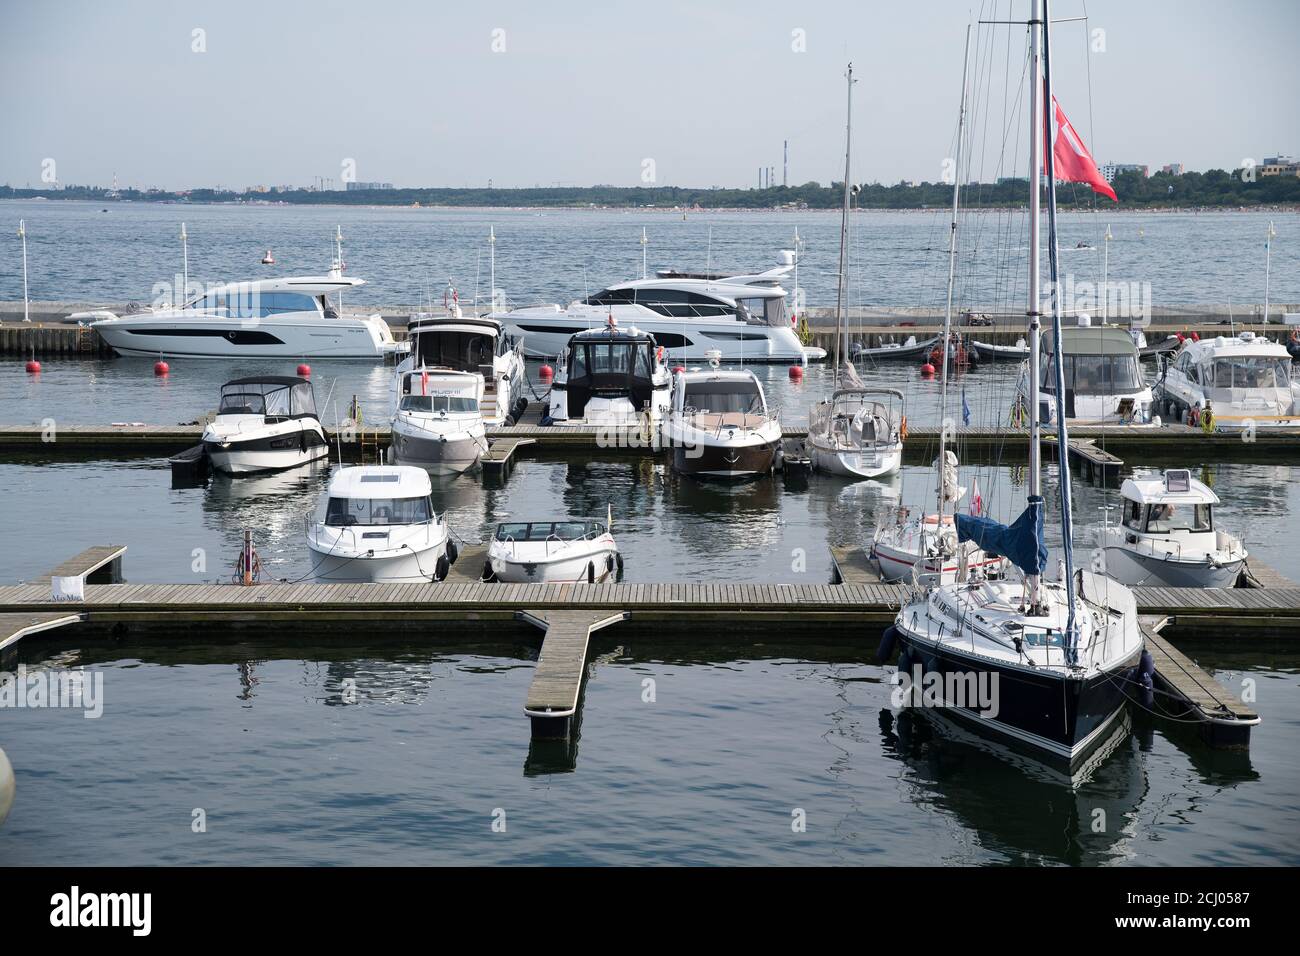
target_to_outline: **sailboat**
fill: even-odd
[[[877,527],[870,551],[885,581],[911,580],[914,575],[917,584],[943,584],[971,578],[1002,576],[1007,566],[1006,558],[987,553],[973,541],[958,541],[954,517],[946,512],[950,503],[954,509],[967,490],[958,484],[958,457],[948,447],[948,389],[950,368],[958,359],[953,348],[941,349],[941,385],[939,453],[934,464],[937,476],[937,511],[929,514],[923,512],[910,518],[904,508],[895,511],[895,519]],[[966,101],[970,40],[968,26],[957,139],[950,234],[946,308],[942,342],[951,342],[960,191],[960,175],[966,114]]]
[[[810,408],[807,444],[813,468],[852,478],[876,479],[896,473],[901,467],[905,422],[903,393],[895,389],[865,388],[851,364],[844,316],[848,219],[851,197],[850,176],[853,69],[851,62],[847,68],[848,104],[844,189],[841,228],[834,353],[834,388],[830,398]]]
[[[1049,553],[1043,537],[1044,510],[1039,416],[1031,416],[1027,509],[1008,527],[983,516],[956,515],[957,538],[1006,556],[1022,573],[1021,580],[972,580],[928,586],[905,602],[884,644],[900,644],[900,681],[921,699],[1044,761],[1078,767],[1102,742],[1125,711],[1125,682],[1136,677],[1144,647],[1134,597],[1129,588],[1073,565],[1067,431],[1058,363],[1056,426],[1063,564],[1059,581],[1044,579]],[[1053,340],[1059,349],[1062,305],[1057,289],[1058,262],[1054,148],[1043,149],[1044,130],[1053,129],[1050,28],[1046,0],[1033,0],[1030,22],[1029,223],[1028,333],[1035,407],[1038,399],[1040,322],[1040,176],[1046,181]]]

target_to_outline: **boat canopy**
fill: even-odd
[[[334,475],[329,484],[328,493],[330,497],[352,498],[400,498],[430,495],[432,489],[429,475],[424,469],[412,466],[380,466],[368,465],[345,468]]]
[[[493,319],[468,319],[461,317],[436,318],[414,317],[408,324],[408,333],[412,341],[413,362],[415,366],[448,368],[460,371],[479,372],[482,366],[490,366],[499,349],[500,325]]]
[[[989,518],[958,513],[956,519],[959,542],[972,541],[988,554],[1005,556],[1027,575],[1040,575],[1047,566],[1048,553],[1044,537],[1044,499],[1040,496],[1029,496],[1027,509],[1010,525],[1003,525]]]
[[[603,535],[608,529],[605,523],[597,520],[558,520],[560,521],[504,522],[498,524],[494,538],[499,541],[512,540],[517,541],[576,540]]]
[[[311,383],[305,378],[290,376],[264,376],[233,380],[222,386],[218,414],[225,415],[249,414],[276,417],[315,417],[317,413]]]
[[[564,386],[567,393],[568,409],[571,418],[581,418],[591,397],[627,397],[636,409],[644,408],[653,396],[656,342],[653,335],[631,327],[625,329],[615,326],[590,329],[576,334],[570,339],[566,380]]]

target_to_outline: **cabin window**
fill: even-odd
[[[1065,388],[1084,394],[1103,394],[1133,392],[1142,389],[1141,376],[1136,357],[1128,355],[1066,355],[1064,365]],[[1055,373],[1055,354],[1049,354],[1043,363],[1042,387],[1054,392],[1056,382]]]
[[[406,395],[401,400],[399,408],[404,411],[435,413],[439,412],[460,413],[472,413],[478,411],[478,402],[476,398],[464,396],[424,395]]]
[[[306,311],[317,312],[317,300],[313,297],[302,293],[276,292],[257,295],[254,299],[255,306],[252,310],[256,315],[267,316],[285,313]]]
[[[697,388],[689,388],[685,397],[686,406],[700,412],[715,414],[737,413],[746,414],[762,414],[762,405],[760,396],[751,386],[745,385],[729,387],[724,383],[707,383]]]
[[[264,396],[260,393],[233,392],[223,392],[218,410],[218,414],[250,414],[265,415],[265,410]]]
[[[1166,503],[1149,505],[1146,532],[1151,533],[1167,533],[1175,531],[1207,532],[1212,530],[1211,506],[1207,504],[1179,505]]]
[[[617,290],[605,289],[587,298],[584,304],[603,306],[625,304],[632,304],[634,296],[634,291],[630,289],[621,289]]]
[[[513,522],[499,524],[494,538],[499,541],[513,540],[517,541],[576,540],[586,537],[598,537],[607,531],[605,524],[599,521],[545,521],[541,522]]]
[[[1250,356],[1215,360],[1212,365],[1212,386],[1218,388],[1271,388],[1290,389],[1289,359],[1275,359],[1263,356]]]
[[[1124,521],[1125,525],[1132,530],[1139,531],[1143,531],[1142,516],[1143,509],[1140,503],[1133,501],[1126,501]]]
[[[408,498],[345,498],[333,497],[329,499],[325,524],[331,527],[406,525],[426,523],[431,520],[433,510],[428,496]]]

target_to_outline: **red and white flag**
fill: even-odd
[[[1053,96],[1055,121],[1051,136],[1056,179],[1060,181],[1083,183],[1088,185],[1096,192],[1118,201],[1114,190],[1101,174],[1091,154],[1061,108],[1058,100]]]
[[[983,501],[979,487],[977,477],[973,481],[969,512],[972,516],[978,516],[982,515]]]

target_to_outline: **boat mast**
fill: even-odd
[[[837,292],[836,323],[836,333],[834,349],[834,384],[837,388],[841,375],[841,359],[847,360],[848,353],[844,320],[844,302],[846,294],[846,263],[848,218],[850,199],[851,121],[852,111],[852,100],[853,70],[851,62],[847,69],[847,110],[845,171],[843,187],[843,200]],[[842,350],[840,344],[844,337]]]
[[[939,455],[937,468],[938,478],[938,521],[936,531],[941,533],[946,506],[944,488],[947,427],[947,397],[949,366],[949,353],[955,273],[962,152],[966,108],[967,80],[970,46],[970,27],[968,24],[963,65],[962,89],[959,112],[959,121],[954,161],[954,177],[949,244],[949,265],[945,316],[942,342],[943,356],[941,392]]]
[[[1072,508],[1068,454],[1068,432],[1065,414],[1064,353],[1062,338],[1062,303],[1059,286],[1059,242],[1057,226],[1054,151],[1049,143],[1045,151],[1049,236],[1048,250],[1052,285],[1052,319],[1054,354],[1055,406],[1063,557],[1065,562],[1064,584],[1068,603],[1068,618],[1065,639],[1066,660],[1073,665],[1077,660],[1076,606],[1074,588],[1074,566],[1072,552]],[[1043,53],[1044,75],[1043,129],[1051,129],[1050,122],[1053,111],[1050,30],[1050,17],[1047,0],[1043,0]]]
[[[1030,425],[1028,489],[1030,498],[1041,496],[1041,428],[1039,418],[1040,355],[1040,250],[1039,221],[1041,212],[1040,193],[1040,178],[1042,166],[1042,126],[1039,119],[1043,112],[1040,106],[1042,87],[1041,47],[1044,0],[1033,0],[1030,24],[1030,53],[1029,166],[1029,265],[1027,305],[1030,395],[1028,414]],[[1040,576],[1036,574],[1027,577],[1029,607],[1034,608],[1040,605]]]

